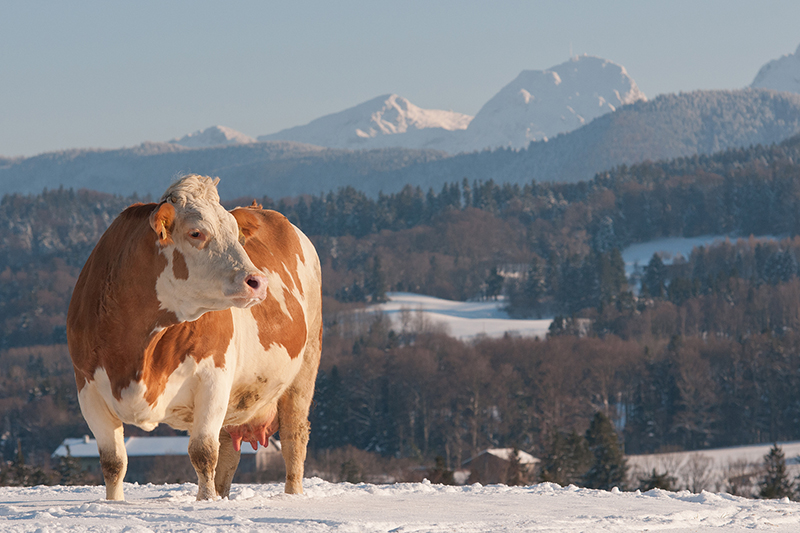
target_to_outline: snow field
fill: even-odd
[[[553,319],[511,319],[502,308],[503,300],[468,302],[451,301],[423,295],[399,292],[387,293],[388,302],[367,308],[383,312],[390,318],[396,331],[400,332],[411,329],[423,329],[422,323],[442,327],[444,332],[458,339],[467,340],[482,336],[502,337],[506,332],[521,336],[534,336],[544,339]]]
[[[592,531],[668,531],[672,532],[765,530],[781,532],[800,531],[800,504],[786,500],[749,500],[725,494],[653,491],[647,493],[593,490],[547,483],[525,487],[509,487],[504,485],[451,487],[422,482],[385,485],[330,483],[317,478],[306,479],[304,496],[285,496],[282,483],[234,486],[231,499],[212,502],[195,502],[196,485],[124,485],[128,502],[103,502],[103,486],[0,487],[0,530],[10,532],[97,532],[101,531],[137,533],[198,531],[353,532],[448,532],[525,531],[575,532]]]

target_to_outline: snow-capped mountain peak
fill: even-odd
[[[436,135],[446,132],[466,129],[472,118],[471,116],[451,111],[424,109],[415,105],[405,98],[394,94],[385,94],[340,112],[324,116],[312,121],[306,125],[294,127],[272,134],[258,137],[258,141],[275,140],[290,140],[334,148],[369,148],[387,145],[383,137],[404,134],[414,137],[412,144],[417,143],[417,147],[422,147],[430,135],[423,130],[434,130]],[[407,147],[407,143],[400,141],[399,145]]]
[[[623,66],[601,58],[585,55],[573,57],[566,62],[546,70],[524,70],[482,107],[467,130],[467,149],[478,149],[504,146],[515,148],[524,148],[532,141],[537,141],[576,129],[605,113],[615,111],[619,106],[647,99]]]
[[[800,93],[800,44],[794,54],[788,54],[765,64],[759,71],[751,85],[754,88],[764,88],[778,91]]]
[[[168,142],[190,148],[202,148],[235,144],[245,144],[257,142],[255,139],[242,133],[227,127],[216,125],[201,131],[199,130],[189,134],[179,139],[174,139]]]
[[[362,105],[366,109],[375,108],[369,118],[369,124],[366,130],[360,128],[355,131],[361,137],[374,137],[380,134],[391,134],[404,133],[412,129],[441,128],[449,131],[462,129],[466,128],[473,117],[450,111],[423,109],[413,104],[408,100],[395,94],[391,94],[378,97]]]

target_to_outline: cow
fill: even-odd
[[[218,179],[189,174],[171,185],[157,204],[134,204],[121,213],[101,237],[82,270],[69,303],[66,335],[75,373],[80,408],[97,442],[108,500],[124,500],[123,481],[127,466],[122,424],[133,424],[149,432],[162,422],[190,434],[188,453],[198,476],[198,501],[228,496],[243,441],[267,446],[269,436],[279,430],[286,470],[285,493],[300,494],[310,427],[307,420],[322,348],[321,271],[317,253],[308,238],[279,213],[253,206],[226,211],[221,205],[217,189]]]

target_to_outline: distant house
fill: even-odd
[[[125,437],[125,445],[129,461],[126,482],[157,483],[194,481],[196,476],[188,455],[189,436],[157,437],[134,437]],[[281,442],[270,436],[268,447],[259,447],[256,452],[248,443],[242,443],[241,458],[236,475],[264,471],[275,468],[283,463],[281,452]],[[68,438],[51,454],[54,459],[67,456],[79,458],[82,469],[100,475],[99,455],[96,440],[86,435],[82,438]]]
[[[463,462],[462,469],[470,472],[467,482],[487,484],[507,483],[513,448],[491,448],[484,450],[477,455]],[[531,480],[535,471],[536,466],[541,460],[525,452],[520,450],[518,456],[520,465]]]

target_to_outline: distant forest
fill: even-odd
[[[447,184],[439,191],[408,187],[395,194],[371,197],[349,187],[323,195],[258,201],[280,211],[313,238],[323,263],[326,328],[322,365],[312,419],[312,449],[319,450],[353,446],[385,455],[431,460],[442,455],[450,468],[486,446],[514,446],[545,456],[558,434],[583,433],[598,410],[614,420],[628,453],[800,439],[800,189],[800,136],[785,143],[613,169],[585,183],[508,185],[488,180]],[[43,458],[65,437],[87,432],[78,412],[71,367],[63,344],[66,307],[78,272],[100,234],[122,208],[135,200],[85,191],[57,190],[34,196],[7,195],[0,201],[0,404],[5,415],[1,445],[6,459],[13,459],[18,441]],[[413,291],[453,299],[492,298],[503,294],[515,316],[557,316],[546,340],[505,337],[462,343],[410,313],[407,325],[397,332],[383,317],[354,313],[363,303],[381,301],[389,290]],[[655,255],[633,281],[625,278],[620,249],[664,236],[741,235],[667,266]],[[778,235],[782,241],[761,241],[749,235]],[[249,204],[253,198],[226,201],[226,205]]]

